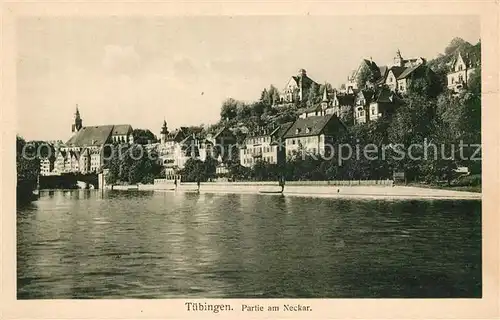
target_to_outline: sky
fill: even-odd
[[[405,59],[419,56],[431,59],[442,53],[453,37],[460,37],[474,44],[480,40],[480,19],[473,16],[408,16],[275,16],[121,17],[83,18],[63,17],[23,18],[17,21],[17,112],[18,134],[29,140],[69,140],[75,109],[78,103],[84,126],[110,124],[130,124],[135,128],[146,128],[158,135],[164,118],[170,130],[180,126],[210,124],[219,120],[221,103],[228,97],[248,101],[258,100],[262,89],[272,84],[281,89],[299,69],[304,68],[309,76],[319,83],[330,82],[335,88],[342,84],[351,70],[356,69],[362,58],[371,58],[380,66],[391,62],[398,48]]]

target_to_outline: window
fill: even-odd
[[[371,109],[371,115],[375,115],[375,109],[373,106]]]
[[[292,139],[292,145],[295,145],[295,139]]]
[[[463,66],[461,63],[458,67],[459,72],[460,71],[463,70]]]

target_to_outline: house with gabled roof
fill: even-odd
[[[397,108],[397,107],[401,105],[402,101],[400,97],[397,94],[386,87],[381,87],[376,90],[369,105],[368,110],[368,121],[374,121],[384,116],[393,114]]]
[[[272,164],[282,164],[285,160],[285,153],[284,136],[293,123],[293,121],[278,125],[273,125],[266,128],[258,128],[248,133],[243,142],[240,149],[240,165],[247,167],[252,167],[259,160]]]
[[[366,122],[375,120],[386,115],[392,114],[402,102],[400,97],[386,86],[382,86],[372,90],[361,90],[356,97],[355,102],[354,119],[356,124],[366,123]]]
[[[304,101],[306,95],[310,87],[314,84],[318,85],[315,81],[308,77],[305,69],[300,69],[297,75],[290,78],[283,89],[280,94],[280,103],[290,103]]]
[[[331,114],[331,113],[335,114],[342,120],[347,119],[349,115],[353,113],[354,102],[357,93],[353,92],[354,93],[343,93],[334,91],[331,107],[326,110],[326,114]]]
[[[425,77],[429,72],[432,73],[433,72],[427,65],[423,64],[418,64],[408,67],[394,66],[389,69],[388,74],[385,81],[385,85],[391,90],[400,94],[405,94],[407,93],[411,83],[414,80]]]
[[[339,118],[334,113],[322,116],[313,116],[305,118],[298,118],[290,127],[284,135],[285,145],[287,157],[293,157],[295,154],[304,152],[309,154],[329,156],[333,150],[333,146],[336,142],[339,135],[342,131],[347,130],[345,126]]]
[[[458,92],[467,88],[471,75],[474,73],[479,62],[476,56],[472,55],[464,55],[460,52],[458,52],[455,57],[452,61],[450,67],[450,71],[447,75],[447,88],[455,92]]]
[[[374,81],[366,83],[369,86],[374,86],[380,80],[382,76],[382,72],[386,73],[386,69],[384,67],[380,67],[371,59],[363,59],[357,69],[352,71],[350,75],[348,76],[346,86],[345,84],[347,94],[352,94],[356,91],[360,89],[365,89],[358,87],[358,82],[363,72],[369,72],[369,77]]]

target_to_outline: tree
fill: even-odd
[[[201,160],[193,158],[189,158],[186,162],[184,167],[180,172],[183,177],[183,180],[190,182],[201,181],[205,181],[206,177],[204,164]]]
[[[148,129],[134,129],[132,134],[134,141],[134,143],[144,145],[150,143],[156,143],[158,140],[156,136]]]
[[[448,55],[453,53],[459,48],[469,43],[467,42],[461,38],[457,37],[453,38],[455,39],[452,39],[448,46],[445,49],[445,54]]]
[[[32,192],[37,186],[37,181],[40,169],[40,161],[38,157],[36,157],[36,147],[32,144],[27,144],[25,140],[20,136],[16,136],[16,169],[17,175],[16,192],[18,201],[29,201],[32,197]]]
[[[237,114],[236,112],[237,108],[237,102],[236,100],[232,98],[228,98],[223,102],[220,115],[223,120],[227,120],[229,121],[235,118]]]
[[[368,84],[374,84],[375,80],[375,76],[373,72],[370,68],[366,63],[362,63],[360,70],[358,71],[356,81],[358,89],[364,89],[367,85]]]

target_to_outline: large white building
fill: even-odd
[[[465,57],[459,52],[456,57],[453,61],[451,65],[451,71],[447,75],[448,89],[457,92],[467,88],[471,76],[475,70],[475,65],[473,61],[469,57]]]

